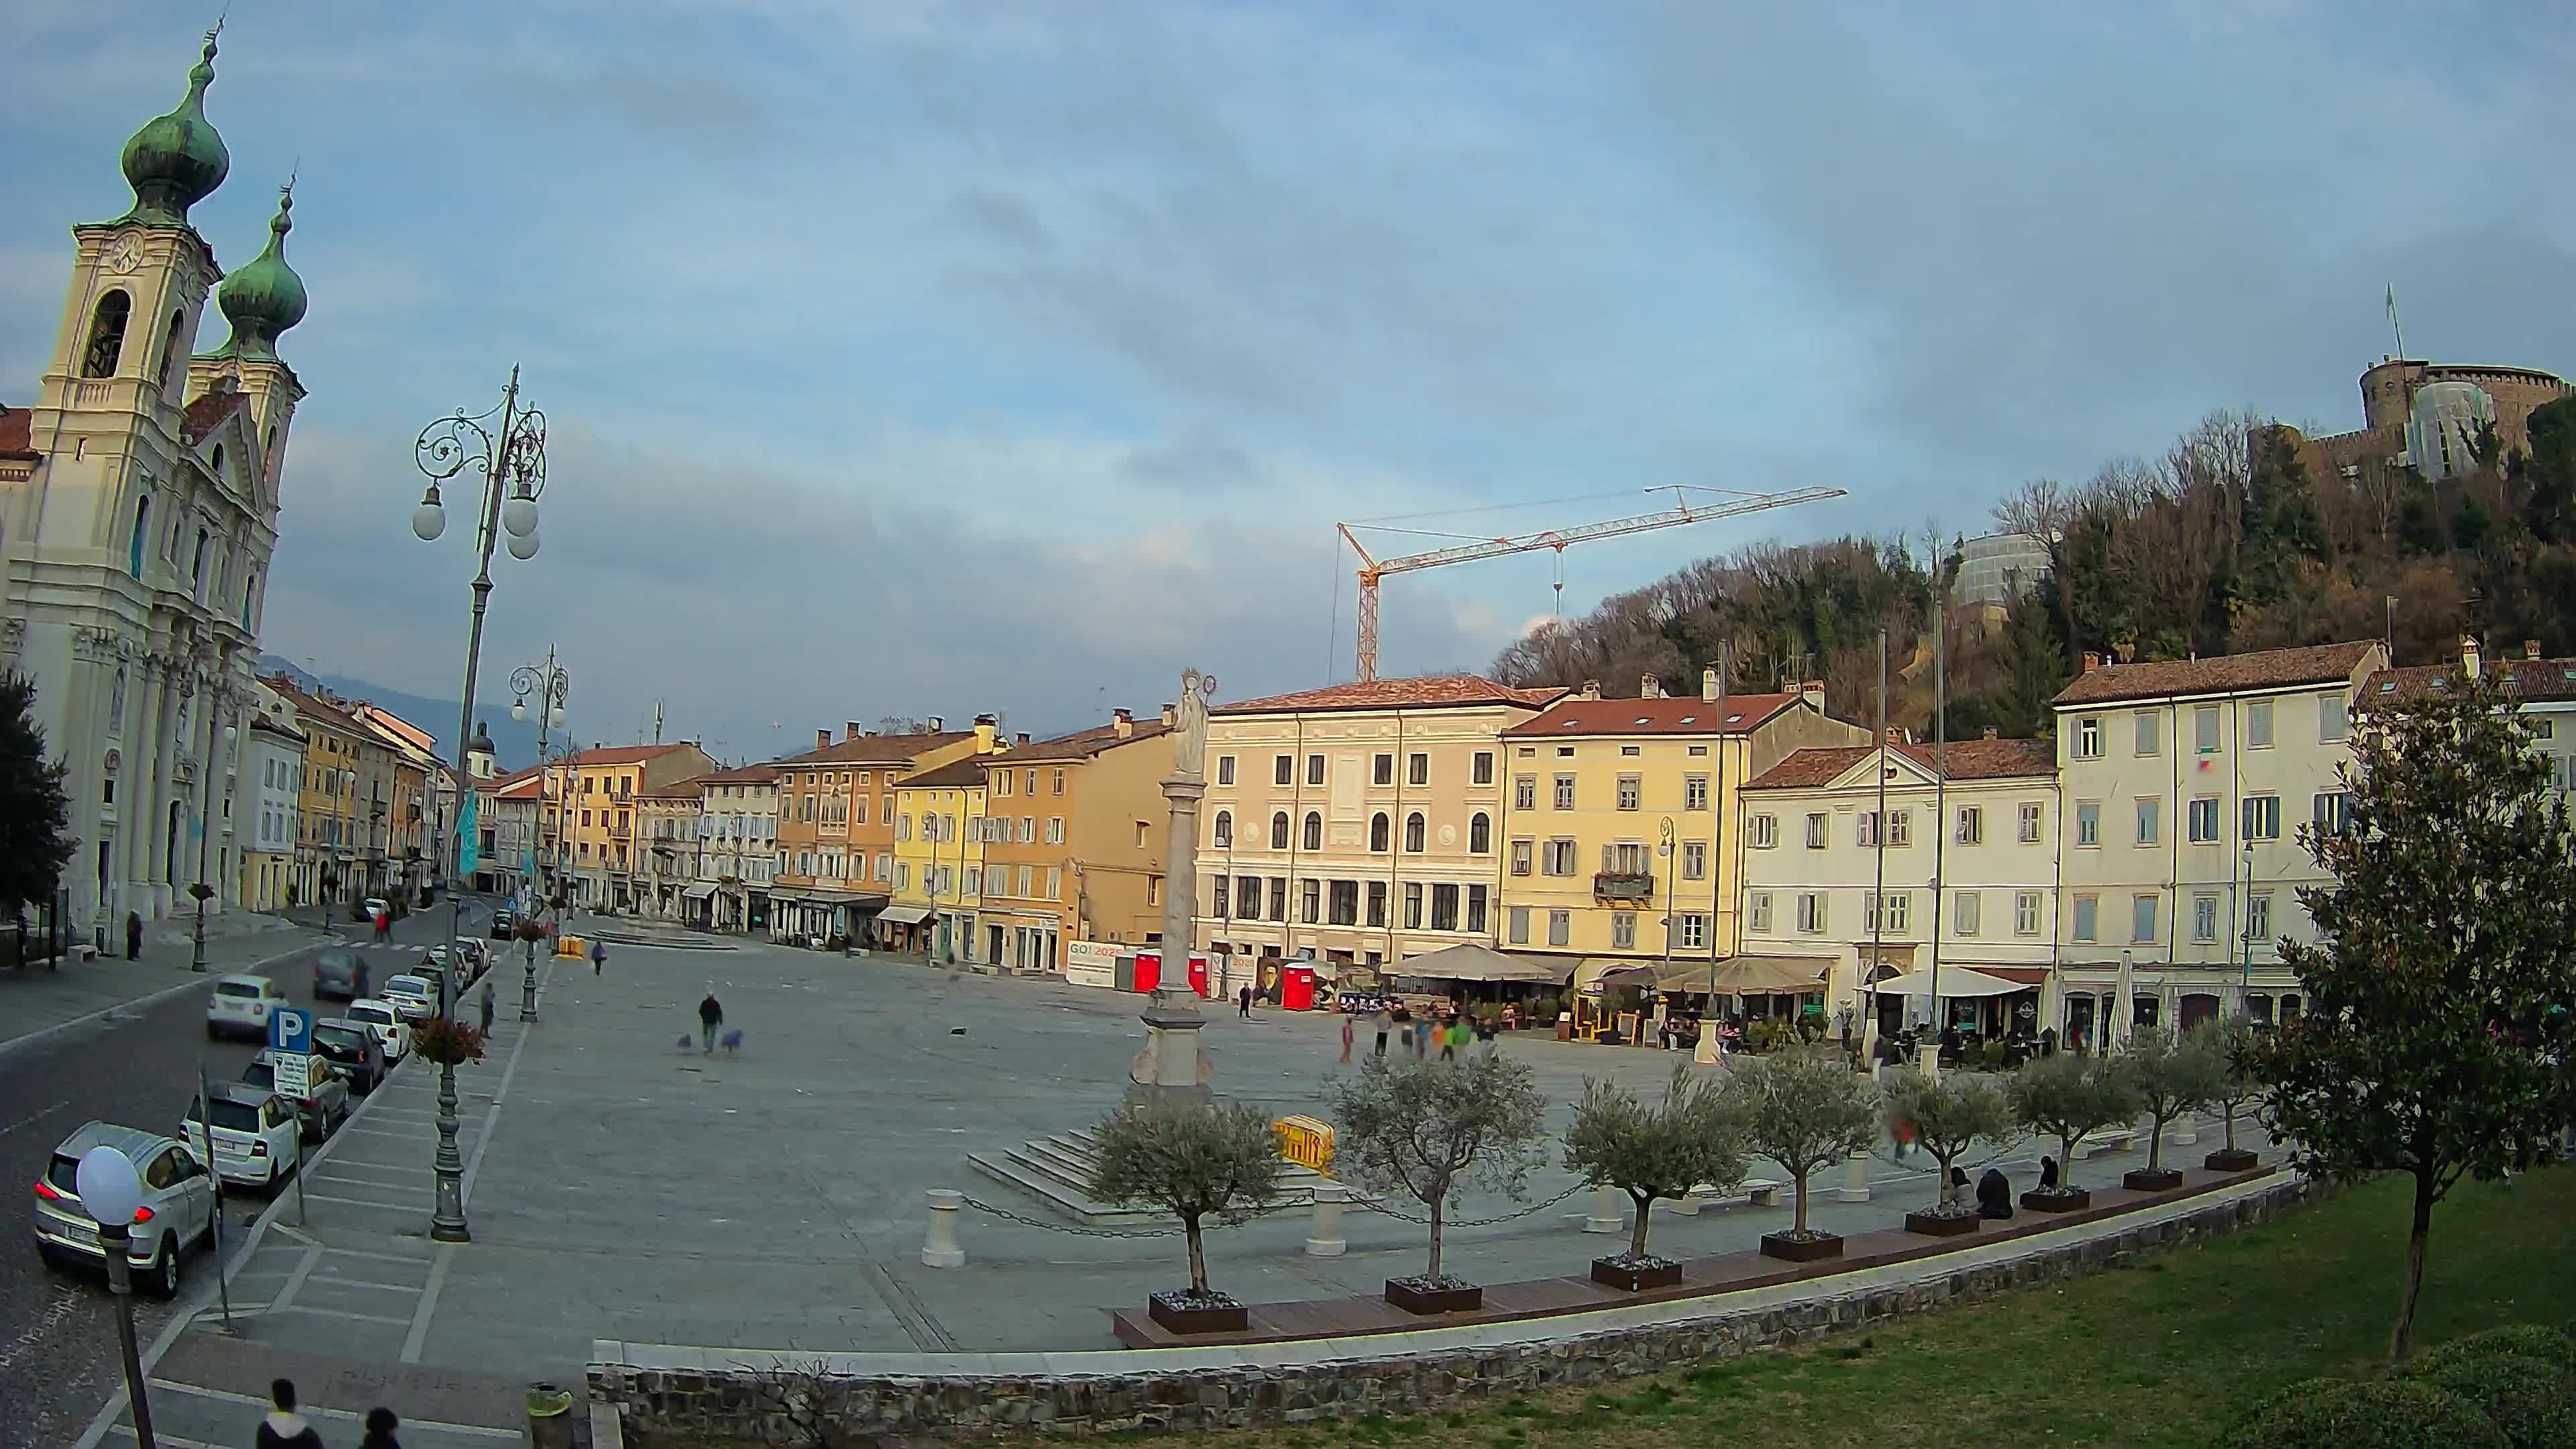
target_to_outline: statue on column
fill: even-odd
[[[1213,695],[1217,679],[1193,668],[1184,672],[1180,699],[1176,707],[1173,735],[1176,774],[1195,780],[1201,776],[1208,729],[1208,701]]]

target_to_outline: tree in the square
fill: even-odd
[[[2075,1143],[2096,1130],[2131,1120],[2141,1108],[2137,1093],[2122,1059],[2062,1052],[2030,1060],[2016,1071],[2007,1089],[2015,1120],[2030,1131],[2058,1139],[2062,1190],[2071,1190]]]
[[[1978,1142],[1999,1143],[2011,1134],[2016,1122],[2004,1093],[1988,1082],[1961,1072],[1935,1076],[1906,1070],[1886,1092],[1882,1116],[1892,1132],[1899,1123],[1910,1124],[1914,1139],[1937,1163],[1940,1187],[1939,1206],[1942,1212],[1971,1210],[1952,1181],[1954,1167]]]
[[[2226,1153],[2238,1152],[2236,1129],[2239,1118],[2262,1097],[2263,1087],[2256,1063],[2269,1044],[2248,1018],[2231,1017],[2206,1021],[2192,1031],[2198,1048],[2219,1065],[2209,1104],[2221,1113]]]
[[[1217,1107],[1143,1099],[1105,1118],[1094,1133],[1096,1152],[1089,1188],[1093,1197],[1109,1204],[1157,1206],[1180,1220],[1186,1237],[1193,1297],[1209,1298],[1203,1235],[1205,1223],[1238,1224],[1271,1206],[1285,1165],[1269,1114],[1257,1106],[1240,1103]]]
[[[1450,1287],[1441,1269],[1446,1211],[1468,1186],[1482,1186],[1518,1197],[1529,1171],[1544,1162],[1546,1103],[1528,1066],[1498,1054],[1456,1063],[1367,1057],[1359,1074],[1335,1080],[1328,1087],[1329,1107],[1336,1127],[1335,1172],[1369,1190],[1406,1193],[1424,1203],[1430,1218],[1428,1257],[1422,1283]]]
[[[36,686],[30,678],[10,672],[0,675],[0,909],[17,921],[29,904],[51,902],[62,869],[69,863],[75,844],[69,832],[69,803],[64,787],[65,765],[49,757],[43,730],[34,717]]]
[[[2490,675],[2473,680],[2455,673],[2436,686],[2366,701],[2352,729],[2352,759],[2342,771],[2350,802],[2340,828],[2303,830],[2301,840],[2330,883],[2298,892],[2316,928],[2314,942],[2284,941],[2281,956],[2306,987],[2308,1012],[2282,1027],[2258,1066],[2272,1092],[2260,1115],[2276,1140],[2289,1141],[2301,1170],[2335,1181],[2394,1171],[2414,1180],[2408,1247],[2390,1353],[2402,1365],[2411,1345],[2434,1208],[2463,1176],[2491,1179],[2558,1155],[2561,1132],[2576,1110],[2576,832],[2514,697]]]
[[[1721,1077],[1695,1075],[1687,1064],[1676,1067],[1660,1102],[1648,1103],[1637,1092],[1611,1082],[1587,1078],[1564,1139],[1564,1166],[1581,1175],[1586,1187],[1612,1186],[1628,1193],[1636,1208],[1629,1259],[1646,1260],[1651,1206],[1659,1199],[1683,1197],[1704,1183],[1726,1192],[1742,1181],[1749,1165],[1744,1126]]]
[[[1840,1051],[1792,1044],[1764,1057],[1739,1057],[1729,1091],[1740,1095],[1749,1144],[1755,1152],[1778,1163],[1793,1181],[1795,1205],[1792,1239],[1813,1238],[1809,1228],[1810,1179],[1814,1173],[1873,1145],[1879,1122],[1879,1095],[1868,1079],[1854,1073]]]
[[[2190,1035],[2180,1036],[2160,1027],[2146,1027],[2137,1031],[2128,1051],[2125,1064],[2139,1104],[2152,1121],[2147,1172],[2161,1171],[2161,1149],[2166,1128],[2182,1115],[2210,1102],[2225,1087],[2226,1062],[2207,1048],[2205,1039]]]

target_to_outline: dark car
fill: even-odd
[[[315,959],[313,993],[315,999],[357,1000],[367,995],[368,991],[359,979],[365,969],[355,954],[347,951],[332,950],[323,952]]]
[[[309,1073],[308,1096],[286,1098],[295,1107],[304,1141],[326,1140],[350,1114],[349,1090],[326,1060],[313,1065]],[[263,1050],[242,1075],[242,1083],[273,1092],[277,1090],[272,1053]]]
[[[380,1042],[364,1024],[343,1018],[330,1018],[317,1022],[311,1031],[314,1052],[327,1058],[346,1079],[351,1090],[363,1096],[371,1093],[382,1081],[388,1069]]]
[[[506,940],[511,938],[515,927],[516,918],[512,911],[505,908],[496,908],[493,913],[489,934],[492,940]]]

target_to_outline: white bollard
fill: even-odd
[[[2186,1110],[2176,1119],[2167,1141],[2170,1146],[2189,1146],[2197,1143],[2196,1112]]]
[[[1870,1166],[1870,1152],[1865,1149],[1853,1153],[1845,1164],[1843,1184],[1836,1191],[1836,1200],[1849,1203],[1870,1201],[1871,1196],[1869,1176]]]
[[[1343,1222],[1348,1189],[1340,1183],[1318,1183],[1313,1191],[1310,1231],[1305,1243],[1305,1253],[1310,1256],[1342,1256],[1346,1250]]]
[[[1594,1203],[1582,1226],[1582,1231],[1589,1233],[1617,1233],[1623,1229],[1629,1200],[1627,1194],[1619,1188],[1605,1186],[1597,1191]]]
[[[1677,1216],[1695,1217],[1700,1214],[1703,1206],[1702,1201],[1691,1191],[1687,1191],[1679,1196],[1668,1200],[1667,1213]]]
[[[931,1189],[926,1192],[929,1211],[928,1234],[920,1256],[924,1264],[933,1268],[953,1268],[965,1266],[966,1260],[957,1232],[958,1215],[963,1203],[963,1194],[955,1190]]]

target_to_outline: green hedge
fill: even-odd
[[[2535,1359],[2576,1371],[2576,1339],[2558,1330],[2539,1325],[2517,1324],[2480,1331],[2443,1343],[2417,1358],[2412,1370],[2420,1375],[2460,1359],[2501,1354]]]
[[[2417,1375],[2418,1380],[2444,1390],[2481,1410],[2515,1449],[2561,1449],[2576,1444],[2576,1373],[2560,1365],[2526,1357],[2491,1354],[2457,1358]]]
[[[2261,1405],[2217,1441],[2219,1449],[2513,1449],[2514,1443],[2472,1403],[2420,1378],[2352,1382],[2319,1377],[2294,1384]]]

